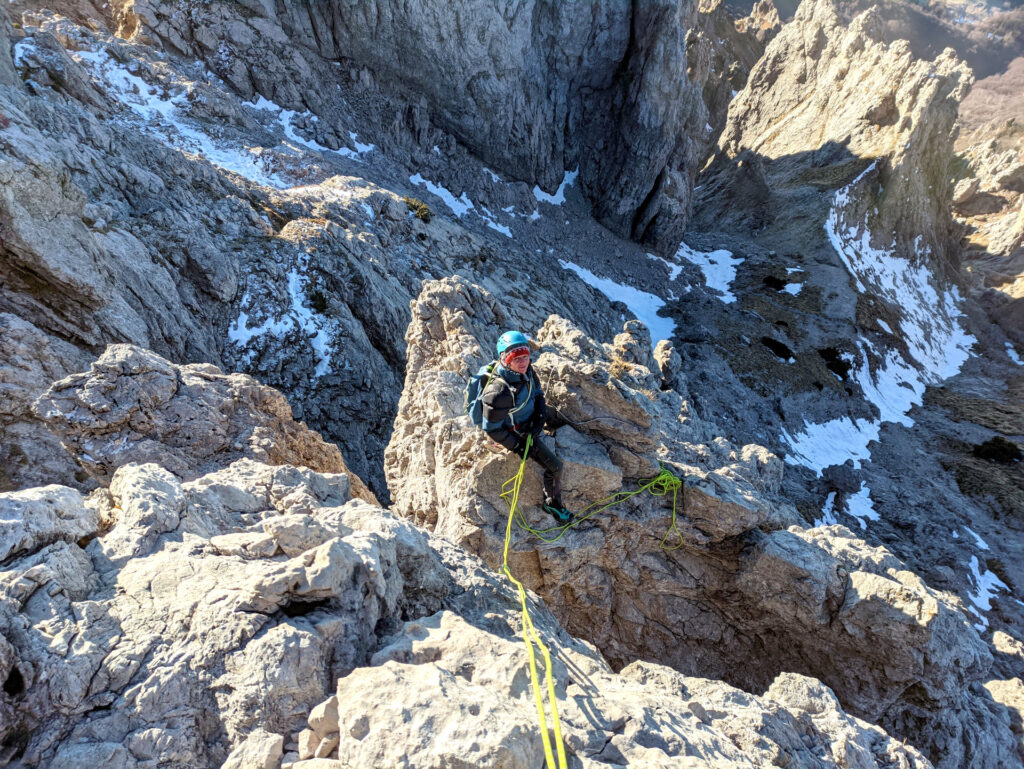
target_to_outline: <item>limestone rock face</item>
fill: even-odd
[[[243,460],[184,484],[157,464],[122,466],[109,486],[84,500],[73,490],[54,487],[0,495],[0,509],[56,494],[67,511],[58,541],[36,540],[4,561],[0,599],[0,719],[1,759],[27,767],[265,767],[498,765],[528,769],[544,761],[516,591],[509,582],[465,551],[350,495],[345,477]],[[567,634],[535,595],[530,597],[530,618],[552,653],[554,682],[565,748],[573,767],[710,765],[749,768],[781,762],[812,766],[931,766],[918,752],[846,712],[826,685],[800,675],[781,674],[761,697],[651,663],[637,662],[616,675],[593,647]],[[99,515],[102,528],[84,548],[74,542],[76,517],[93,527]],[[297,522],[306,539],[295,538]]]
[[[0,205],[6,247],[4,263],[5,290],[0,310],[15,313],[43,330],[81,347],[98,348],[108,341],[131,342],[167,352],[189,352],[214,358],[217,347],[208,310],[196,299],[206,291],[182,275],[190,270],[185,252],[164,260],[156,243],[147,243],[145,228],[133,232],[111,224],[131,211],[169,209],[190,223],[194,237],[206,228],[193,218],[194,206],[179,199],[204,175],[182,157],[157,152],[146,165],[141,163],[148,141],[100,121],[94,113],[103,97],[93,89],[79,65],[70,59],[51,31],[39,30],[39,36],[18,42],[19,61],[27,76],[47,81],[68,99],[82,99],[93,111],[76,112],[74,120],[48,110],[20,93],[5,91],[0,96],[11,142],[0,167],[5,183]],[[125,194],[116,207],[101,203],[103,197]],[[76,182],[73,168],[86,172]],[[73,122],[62,132],[61,121]],[[42,78],[36,69],[51,73]],[[93,186],[107,185],[102,193]],[[230,264],[219,268],[229,273]]]
[[[810,760],[812,743],[818,750],[813,766],[880,766],[889,760],[911,768],[931,766],[917,751],[897,743],[878,729],[846,714],[832,692],[818,681],[794,674],[782,674],[760,698],[709,680],[687,677],[661,665],[636,661],[615,676],[589,649],[544,634],[544,640],[559,650],[553,669],[559,700],[560,724],[571,766],[598,768],[607,766],[666,767],[684,766],[751,767]],[[371,664],[338,681],[337,693],[310,714],[307,747],[300,741],[298,768],[314,755],[342,757],[343,765],[382,766],[405,762],[417,767],[444,767],[464,760],[470,765],[529,769],[545,762],[529,685],[528,660],[523,644],[495,622],[482,628],[449,611],[407,623],[374,655]],[[481,654],[490,661],[486,668],[477,664]],[[387,693],[396,691],[405,693],[401,701]],[[442,734],[432,724],[447,725]]]
[[[55,536],[24,538],[0,571],[5,590],[0,601],[0,671],[9,683],[0,697],[0,731],[8,760],[14,752],[26,766],[142,766],[148,761],[175,767],[196,766],[278,766],[284,741],[344,673],[365,663],[375,649],[378,623],[436,612],[451,580],[422,533],[361,500],[350,499],[348,477],[243,460],[184,484],[157,464],[127,464],[115,472],[109,490],[99,490],[83,502],[74,490],[54,487],[0,495],[0,509],[28,511],[27,523],[40,518],[31,511],[50,500],[60,500]],[[88,528],[95,536],[97,515],[103,520],[103,532],[82,548],[73,540]],[[306,535],[300,543],[293,534],[296,524]]]
[[[176,366],[152,352],[128,345],[112,345],[86,372],[73,375],[54,384],[34,405],[36,414],[47,423],[86,471],[104,485],[110,485],[118,467],[131,463],[155,462],[188,481],[246,456],[269,464],[294,464],[325,472],[346,474],[351,480],[353,495],[376,503],[374,496],[356,476],[349,474],[339,450],[301,423],[294,422],[289,405],[279,392],[241,374],[225,375],[210,363]]]
[[[273,734],[261,728],[257,728],[247,736],[245,740],[233,750],[225,762],[221,765],[221,769],[275,769],[279,767],[283,751],[284,740],[282,736]]]
[[[464,372],[477,370],[488,358],[484,350],[499,334],[500,311],[492,296],[462,278],[428,282],[413,309],[414,320],[407,333],[409,368],[392,440],[386,455],[396,509],[462,542],[462,526],[484,520],[497,523],[503,518],[497,487],[487,486],[482,499],[476,499],[482,473],[502,472],[512,467],[503,454],[484,453],[487,439],[463,414]],[[619,486],[622,477],[656,476],[662,442],[678,445],[703,435],[708,427],[687,413],[678,392],[662,392],[650,346],[648,330],[633,320],[606,350],[563,319],[552,316],[537,332],[537,341],[542,351],[535,364],[549,402],[570,424],[555,436],[556,444],[584,453],[565,477],[564,485],[579,503],[595,501]],[[701,479],[700,492],[694,492],[693,525],[703,529],[695,535],[703,541],[720,540],[769,519],[778,520],[745,477],[753,468],[755,481],[770,495],[779,478],[777,460],[752,448],[743,450],[746,468],[733,451],[737,466],[720,467],[708,456],[707,469],[687,468]],[[685,416],[667,435],[662,432],[671,408],[682,409]],[[591,488],[574,473],[592,473],[604,473],[598,488]],[[722,508],[700,519],[703,504]],[[721,450],[727,458],[733,449],[722,441]],[[526,488],[533,494],[535,477]]]
[[[536,622],[555,650],[572,762],[581,766],[744,765],[928,766],[907,740],[943,768],[1012,766],[1020,750],[1020,650],[997,639],[994,662],[965,616],[987,614],[933,588],[980,590],[977,565],[1010,581],[987,615],[1019,636],[1017,544],[995,540],[1014,520],[989,521],[961,494],[931,445],[978,445],[992,436],[968,412],[983,408],[1003,435],[1019,436],[1017,412],[981,402],[1003,379],[967,379],[956,427],[926,404],[912,416],[931,444],[886,424],[873,463],[782,473],[781,424],[877,416],[842,365],[876,373],[908,341],[901,302],[883,294],[869,264],[847,268],[834,249],[867,243],[940,286],[948,179],[925,191],[949,165],[949,116],[966,78],[947,56],[922,64],[876,36],[872,14],[848,28],[814,2],[745,84],[778,19],[765,3],[737,28],[714,3],[311,3],[16,0],[0,10],[0,493],[0,552],[0,763],[27,766],[335,766],[348,754],[371,766],[398,763],[397,733],[421,763],[542,762],[513,592],[495,575],[506,521],[500,486],[518,467],[464,423],[461,374],[489,359],[496,333],[517,325],[537,337],[535,363],[553,403],[572,421],[545,438],[566,461],[566,496],[576,510],[669,468],[687,481],[675,499],[644,492],[596,514],[551,545],[514,528],[512,566],[572,630],[596,643],[620,676],[531,597]],[[700,184],[696,236],[729,230],[727,245],[743,258],[730,308],[700,290],[697,267],[655,262],[593,222],[584,205],[615,231],[664,249],[684,224],[701,145],[721,127],[734,88],[754,103],[733,105],[727,144]],[[1002,259],[1016,258],[1019,223],[985,207],[1015,197],[1020,173],[1002,145],[971,155],[967,183],[954,194]],[[596,268],[611,259],[668,302],[677,333],[652,353],[645,328],[567,271],[564,260]],[[843,527],[794,527],[852,506],[869,499],[883,512],[866,535],[890,549],[869,547]],[[380,510],[349,471],[358,472],[384,500],[390,483],[401,513],[486,557],[487,563]],[[522,492],[524,521],[547,526],[533,464]],[[1010,465],[999,493],[1019,499],[1018,467]],[[1021,301],[991,312],[1013,331]],[[407,383],[384,476],[383,460],[405,376]],[[960,523],[989,537],[993,553],[971,544]],[[43,425],[49,409],[70,454]],[[301,419],[341,446],[342,455],[297,422]],[[974,472],[995,479],[999,468],[980,458]],[[1009,380],[1002,396],[1015,408],[1020,387]],[[694,340],[731,358],[702,357]],[[564,205],[544,198],[564,181]],[[422,195],[430,212],[402,200]]]
[[[932,588],[958,592],[969,615],[982,616],[990,607],[1015,629],[1021,623],[1016,566],[1004,572],[1012,582],[991,604],[976,598],[988,566],[1019,562],[1018,526],[1004,523],[1019,508],[1017,466],[971,465],[970,452],[987,440],[1019,436],[1019,342],[990,323],[969,293],[984,264],[995,268],[1003,257],[981,256],[961,273],[961,229],[948,210],[987,202],[982,186],[997,179],[991,171],[972,176],[976,167],[1012,169],[1018,134],[1008,132],[991,158],[1012,154],[997,163],[972,165],[954,154],[957,109],[972,78],[949,51],[921,61],[872,10],[844,24],[829,2],[806,2],[773,40],[732,104],[717,156],[699,178],[699,197],[687,236],[691,251],[729,250],[741,262],[730,284],[730,304],[697,290],[680,297],[675,315],[682,330],[675,342],[695,405],[721,421],[725,434],[767,446],[787,461],[783,487],[809,526],[841,522],[896,555]],[[893,733],[926,732],[917,744],[937,764],[953,768],[969,760],[966,751],[942,733],[973,733],[975,716],[964,712],[958,726],[948,727],[942,715],[927,728],[911,726],[921,709],[909,691],[887,720]],[[1011,330],[1022,305],[994,292],[987,313]],[[844,703],[872,699],[827,673],[798,668],[829,683]],[[983,524],[993,551],[956,539],[959,527]],[[913,664],[894,652],[904,669],[880,687],[894,693]],[[982,430],[965,414],[981,402],[992,413]],[[902,617],[914,614],[900,609],[888,621],[896,650]],[[894,586],[872,580],[874,590],[897,599]],[[931,647],[947,633],[940,623],[934,625]],[[949,702],[956,701],[955,686],[942,684]],[[954,193],[953,174],[967,176]],[[931,694],[923,708],[937,714]],[[996,755],[1008,745],[995,737]]]
[[[58,440],[32,412],[32,402],[54,382],[89,364],[89,357],[76,347],[46,334],[30,323],[10,313],[0,313],[0,360],[5,362],[0,368],[0,427],[4,438],[0,446],[0,490],[45,484],[53,479],[86,480],[86,475],[62,448]]]
[[[926,264],[948,280],[955,278],[959,252],[948,209],[953,189],[947,172],[953,146],[957,108],[973,80],[969,70],[949,48],[933,61],[915,60],[905,40],[885,45],[881,18],[869,9],[846,26],[830,0],[803,3],[792,21],[769,44],[745,86],[730,106],[727,126],[720,139],[718,165],[724,175],[745,150],[772,161],[790,182],[812,182],[826,188],[850,181],[870,166],[873,170],[849,196],[844,225],[878,234],[872,245],[892,248],[915,264]]]
[[[381,462],[400,394],[406,355],[405,334],[412,302],[426,277],[461,273],[478,278],[493,289],[529,298],[505,303],[507,323],[532,323],[559,307],[571,312],[594,334],[610,329],[605,307],[585,291],[562,292],[549,262],[533,261],[530,254],[510,246],[497,251],[485,240],[438,215],[428,224],[412,215],[400,196],[388,190],[370,187],[356,179],[337,176],[318,184],[271,192],[270,201],[293,217],[250,258],[239,298],[231,304],[236,317],[226,333],[231,340],[224,352],[227,367],[245,371],[288,395],[296,416],[342,445],[349,467],[367,481],[381,500],[388,495]]]
[[[892,725],[903,738],[935,746],[947,730],[966,735],[983,730],[975,746],[994,760],[1012,750],[1009,734],[969,688],[984,677],[993,660],[952,597],[933,591],[884,550],[872,551],[845,529],[784,529],[796,516],[776,495],[782,480],[782,463],[760,446],[733,447],[687,408],[684,384],[663,392],[650,349],[643,325],[629,324],[610,346],[593,341],[563,319],[552,317],[536,332],[536,368],[549,403],[569,422],[547,440],[565,463],[563,487],[569,508],[591,515],[547,545],[516,526],[508,558],[514,573],[540,595],[569,630],[587,638],[614,664],[652,658],[686,673],[710,674],[750,690],[762,690],[781,671],[796,671],[825,681],[852,713]],[[499,333],[490,296],[462,280],[452,279],[425,284],[408,331],[409,371],[386,460],[397,512],[476,552],[496,569],[500,563],[509,508],[500,497],[504,482],[516,473],[519,461],[506,452],[489,452],[487,437],[462,414],[462,369],[475,371],[483,357],[480,347]],[[631,491],[658,472],[659,462],[684,478],[673,519],[672,498],[641,493],[602,510],[602,500],[620,490]],[[521,519],[537,530],[553,524],[538,508],[541,497],[540,472],[530,462],[520,496]],[[925,706],[914,692],[928,692]]]
[[[958,141],[959,156],[964,165],[963,174],[955,187],[954,210],[958,219],[967,229],[965,259],[979,279],[990,315],[1019,347],[1024,346],[1024,195],[1024,133],[1013,119],[1001,122],[995,121],[979,126]],[[964,107],[979,109],[978,100],[1003,100],[1008,89],[1019,92],[1019,83],[1024,76],[1024,60],[1015,64],[1003,77],[989,78],[999,87],[987,82],[979,97],[965,101]]]
[[[212,211],[239,211],[240,200],[226,201],[228,188],[180,153],[155,146],[150,138],[109,117],[117,108],[72,54],[91,52],[88,41],[71,23],[48,12],[25,11],[30,19],[48,28],[20,25],[35,33],[13,38],[6,10],[0,16],[0,124],[6,148],[0,161],[0,222],[4,251],[0,266],[0,361],[0,381],[6,393],[0,401],[2,488],[31,486],[57,479],[64,483],[88,483],[83,473],[25,407],[51,382],[85,366],[109,342],[136,342],[176,358],[217,360],[219,343],[215,319],[224,301],[234,295],[232,258],[227,253],[181,248],[186,231],[193,243],[216,239]],[[197,204],[193,187],[198,184],[223,199],[219,205]],[[215,290],[204,275],[221,276]],[[31,94],[23,80],[39,85]],[[4,61],[17,67],[8,73]]]
[[[698,87],[686,79],[686,34],[697,13],[692,2],[662,0],[637,5],[607,4],[581,6],[544,0],[521,3],[452,3],[439,0],[368,5],[333,2],[297,6],[257,3],[190,6],[187,12],[150,0],[123,0],[115,4],[123,35],[160,42],[167,49],[199,57],[247,99],[259,94],[286,107],[328,114],[328,95],[340,89],[362,100],[391,99],[425,113],[417,122],[437,124],[495,169],[554,193],[566,171],[578,169],[583,190],[598,218],[615,232],[669,252],[678,244],[688,217],[693,177],[705,148],[707,115]],[[428,126],[404,126],[398,121],[380,127],[390,132],[429,134]],[[342,62],[341,74],[328,64]]]
[[[389,106],[319,96],[337,91],[338,67],[321,59],[316,76],[304,70],[273,70],[269,54],[254,66],[266,97],[255,103],[222,67],[276,42],[263,22],[236,3],[201,4],[174,11],[174,22],[224,13],[232,34],[214,42],[216,70],[238,89],[236,93],[205,66],[108,33],[109,18],[85,5],[18,3],[20,30],[10,29],[17,83],[0,86],[0,130],[9,150],[0,159],[2,236],[6,247],[0,266],[2,320],[0,382],[11,399],[0,404],[0,486],[15,489],[53,481],[88,486],[90,480],[25,407],[53,381],[83,368],[112,343],[140,344],[177,363],[209,362],[225,370],[243,371],[287,394],[295,415],[342,448],[352,469],[384,500],[388,497],[381,464],[401,386],[409,305],[424,278],[462,273],[529,292],[533,300],[511,318],[563,308],[591,333],[607,331],[606,303],[595,302],[591,292],[564,292],[553,248],[536,254],[538,229],[560,239],[563,212],[553,203],[542,204],[558,223],[544,221],[532,186],[485,174],[481,161],[439,128],[424,130],[412,144],[387,144],[387,136],[408,136],[404,123],[393,132],[365,116],[408,115],[417,126],[423,108],[396,98]],[[438,198],[410,188],[412,166],[431,179],[474,180],[475,211],[464,221]],[[415,217],[402,198],[410,193],[425,196],[434,210],[429,223]],[[292,63],[311,51],[295,40],[283,47]],[[238,12],[260,28],[247,38]],[[15,330],[9,315],[37,329]],[[511,223],[517,238],[507,237],[498,221]],[[308,111],[299,96],[312,100],[318,114]],[[371,140],[396,150],[386,157]]]
[[[748,17],[734,18],[721,0],[703,0],[698,4],[699,12],[697,23],[687,34],[687,64],[689,77],[702,85],[702,96],[709,113],[710,134],[716,139],[724,128],[730,104],[738,91],[743,90],[752,69],[764,53],[765,47],[780,29],[781,25],[777,10],[770,0],[761,0],[754,4]]]
[[[75,490],[55,485],[11,493],[6,498],[2,513],[3,530],[0,534],[0,562],[26,551],[35,551],[58,540],[73,541],[95,533],[98,526],[98,517],[94,511],[84,510],[81,495]]]
[[[12,85],[16,83],[18,79],[10,49],[7,45],[0,46],[0,85]],[[4,12],[0,14],[0,40],[9,41],[14,37],[14,31],[8,13]]]

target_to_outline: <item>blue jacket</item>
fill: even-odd
[[[514,451],[518,443],[517,435],[525,436],[527,430],[523,427],[535,414],[542,416],[546,414],[546,405],[539,380],[531,364],[523,376],[499,364],[493,369],[493,377],[486,387],[481,398],[482,406],[483,428],[493,440]]]

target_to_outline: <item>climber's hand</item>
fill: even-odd
[[[542,432],[545,422],[545,414],[542,412],[535,412],[526,422],[523,426],[522,430],[524,434],[527,433],[536,436]]]

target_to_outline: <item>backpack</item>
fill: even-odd
[[[466,386],[464,402],[466,411],[474,425],[483,428],[482,405],[482,395],[493,378],[508,386],[506,382],[492,372],[498,361],[493,361],[478,370],[476,374],[471,376]]]
[[[483,428],[482,405],[483,407],[482,396],[491,381],[498,381],[511,391],[512,389],[508,382],[493,372],[494,367],[498,365],[498,361],[494,361],[480,368],[477,373],[471,376],[465,390],[465,408],[473,423],[477,426]],[[540,385],[534,371],[528,381],[529,391],[525,400],[519,406],[515,406],[509,411],[509,415],[513,417],[513,429],[515,429],[514,415],[522,409],[531,399],[535,382],[539,390]]]

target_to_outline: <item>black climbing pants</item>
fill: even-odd
[[[563,463],[549,447],[540,434],[535,434],[527,457],[538,463],[543,469],[543,482],[546,502],[561,507],[561,475],[563,467]],[[522,457],[522,451],[516,452]]]

